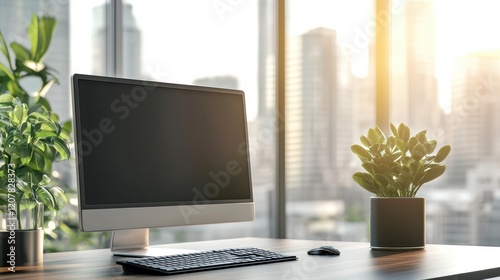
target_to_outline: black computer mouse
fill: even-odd
[[[322,247],[310,249],[307,253],[310,255],[340,255],[340,251],[337,249],[331,246],[320,246]]]

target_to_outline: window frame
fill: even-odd
[[[286,56],[286,0],[273,0],[275,8],[276,63],[275,68],[276,79],[275,83],[276,89],[276,112],[275,116],[276,132],[276,164],[275,168],[276,174],[275,190],[273,200],[273,210],[269,213],[271,222],[270,235],[276,238],[286,238],[286,210],[285,135],[285,129],[286,117],[285,112]],[[375,62],[376,98],[375,110],[376,114],[376,123],[383,131],[388,132],[389,125],[390,87],[390,71],[389,67],[390,61],[390,13],[383,13],[390,10],[392,0],[375,0],[375,15],[382,13],[388,17],[386,25],[378,24],[375,39],[375,46],[376,58]],[[110,9],[107,13],[108,26],[106,34],[106,48],[109,54],[106,63],[106,74],[112,76],[121,76],[123,72],[123,18],[122,14],[123,0],[110,0]]]

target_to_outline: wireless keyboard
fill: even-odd
[[[149,257],[133,259],[120,260],[116,263],[121,265],[125,273],[168,274],[166,275],[218,269],[261,264],[297,260],[296,256],[285,255],[271,251],[255,248],[229,248],[227,249],[215,250],[192,253],[154,257]]]

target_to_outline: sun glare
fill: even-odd
[[[498,36],[498,26],[500,26],[500,17],[498,17],[498,11],[500,11],[500,1],[496,0],[463,0],[459,1],[449,0],[435,0],[436,32],[436,57],[437,77],[439,81],[440,103],[447,112],[450,108],[450,91],[451,75],[454,61],[459,57],[469,53],[480,52],[489,52],[493,50],[500,50],[500,36]]]
[[[500,49],[500,36],[498,36],[498,26],[500,26],[500,17],[497,16],[500,9],[500,1],[494,0],[475,0],[463,1],[441,0],[436,2],[435,8],[438,32],[437,39],[438,48],[443,52],[459,55],[472,52],[495,49]]]

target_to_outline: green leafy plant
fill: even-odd
[[[14,54],[14,58],[10,55],[8,45],[0,31],[0,50],[6,58],[7,65],[0,63],[0,94],[7,93],[20,99],[22,103],[26,103],[30,106],[40,104],[44,106],[49,110],[51,109],[48,101],[44,97],[54,83],[58,82],[53,70],[43,63],[44,56],[47,51],[56,27],[56,20],[52,17],[38,17],[34,14],[28,28],[28,34],[32,48],[27,48],[16,42],[10,43],[10,48]],[[33,78],[40,79],[39,88],[29,93],[22,85],[24,82],[34,84]]]
[[[18,214],[24,205],[23,201],[34,202],[40,202],[51,211],[57,211],[61,205],[67,201],[62,189],[50,184],[51,178],[52,164],[58,157],[62,160],[69,158],[70,152],[68,146],[70,139],[71,126],[67,123],[62,127],[58,122],[57,115],[49,111],[43,105],[37,105],[30,108],[18,98],[14,98],[10,95],[5,94],[0,96],[0,145],[0,154],[3,164],[0,173],[0,183],[3,187],[15,181],[15,192],[4,187],[0,191],[0,205],[7,205],[9,194],[14,195]],[[23,224],[18,219],[18,225]],[[20,215],[16,216],[20,220]]]
[[[0,63],[0,187],[0,206],[6,206],[10,197],[15,196],[17,214],[23,208],[28,208],[37,201],[44,204],[45,210],[55,212],[66,202],[66,197],[61,188],[53,185],[51,181],[53,162],[59,159],[63,160],[69,158],[69,148],[71,125],[70,121],[60,125],[57,115],[51,111],[51,107],[45,96],[53,84],[58,82],[54,70],[44,64],[43,59],[49,47],[56,25],[55,17],[40,17],[33,15],[27,31],[31,47],[26,47],[16,42],[11,42],[9,47],[4,37],[0,31],[0,51],[4,55],[6,63]],[[3,188],[15,180],[15,193],[12,188]],[[17,215],[19,227],[23,224],[20,215]],[[30,90],[25,89],[30,86]]]
[[[355,144],[351,146],[351,151],[359,157],[366,172],[356,172],[353,176],[354,181],[369,192],[373,193],[379,197],[414,197],[417,193],[423,184],[427,183],[439,177],[445,172],[446,168],[442,163],[451,151],[451,147],[448,145],[441,147],[435,155],[433,154],[437,146],[437,141],[427,139],[425,130],[418,133],[410,137],[410,129],[402,123],[397,127],[391,123],[390,127],[392,135],[388,137],[377,127],[368,129],[367,136],[363,135],[359,138],[363,146]]]

